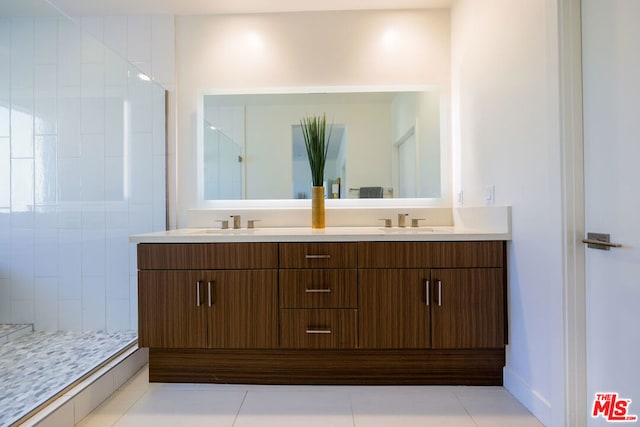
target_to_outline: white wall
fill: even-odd
[[[283,87],[414,85],[432,84],[441,86],[448,94],[450,79],[449,10],[415,11],[342,12],[201,16],[176,16],[176,61],[179,92],[178,107],[178,226],[186,226],[186,210],[197,206],[196,181],[196,112],[198,94],[202,91]]]
[[[563,281],[560,149],[558,117],[557,5],[555,0],[459,0],[452,10],[452,84],[454,163],[454,191],[464,190],[464,205],[483,205],[485,186],[495,185],[496,204],[512,206],[513,240],[508,244],[509,274],[509,341],[504,385],[546,425],[561,425],[563,408],[562,331],[562,293]]]

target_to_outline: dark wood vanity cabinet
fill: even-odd
[[[278,310],[277,244],[252,244],[235,244],[231,247],[211,245],[177,245],[149,244],[139,245],[138,301],[139,307],[139,346],[154,348],[276,348],[278,344],[277,336]],[[272,269],[251,269],[252,266],[267,267]],[[194,271],[191,267],[201,268]]]
[[[503,348],[505,342],[505,292],[503,242],[360,242],[359,249],[360,348],[389,349],[394,348],[445,349]]]
[[[280,347],[287,349],[352,349],[358,347],[357,308],[357,243],[280,243]]]
[[[505,309],[505,241],[445,242],[367,242],[204,243],[200,244],[139,244],[139,345],[150,348],[150,381],[286,384],[442,384],[501,385],[506,332]]]

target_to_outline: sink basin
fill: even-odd
[[[420,227],[391,227],[393,228],[384,227],[380,228],[384,231],[388,233],[401,233],[405,234],[418,233],[452,233],[451,227],[436,227],[422,226]]]
[[[227,235],[248,234],[252,234],[256,229],[225,229],[215,228],[213,229],[198,229],[190,230],[188,234],[214,234]]]

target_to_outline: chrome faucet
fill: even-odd
[[[239,215],[232,215],[230,216],[233,220],[233,229],[240,229],[241,227],[241,216]]]
[[[406,225],[405,220],[408,216],[408,214],[406,213],[401,213],[399,214],[398,215],[398,227],[405,227]]]

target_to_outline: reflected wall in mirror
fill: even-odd
[[[201,103],[198,162],[200,193],[204,200],[269,199],[292,199],[309,197],[311,185],[309,167],[300,130],[300,118],[309,115],[326,115],[333,128],[325,176],[325,186],[327,198],[436,198],[441,196],[440,156],[442,140],[440,128],[441,107],[439,90],[395,91],[256,94],[223,94],[203,95]]]

